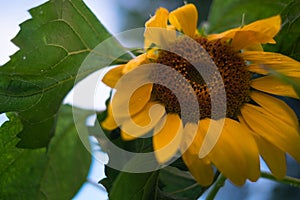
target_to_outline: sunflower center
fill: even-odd
[[[246,68],[244,60],[228,45],[219,41],[209,41],[205,38],[199,37],[194,40],[199,44],[207,51],[211,59],[217,67],[218,71],[222,78],[225,87],[226,97],[226,104],[227,108],[226,113],[226,117],[236,119],[242,105],[249,100],[250,83],[251,73]],[[207,118],[211,118],[211,101],[210,92],[206,83],[201,75],[192,64],[185,59],[172,52],[160,49],[158,58],[155,62],[169,66],[184,76],[193,89],[197,97],[200,113],[199,119]],[[180,105],[174,93],[166,87],[155,83],[152,92],[152,100],[162,103],[165,107],[167,113],[176,113],[180,115]],[[173,43],[169,49],[175,49],[184,52],[201,67],[207,60],[207,56],[193,54],[193,47],[183,40],[179,40]],[[178,84],[176,77],[169,77],[166,73],[165,77],[170,84]],[[221,86],[216,85],[215,89],[223,89],[223,85]],[[217,99],[217,101],[224,101],[224,99]],[[212,80],[217,77],[208,77]],[[184,93],[187,91],[179,91]]]

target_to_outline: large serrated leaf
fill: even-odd
[[[13,111],[18,113],[23,125],[23,129],[18,136],[22,139],[18,144],[19,147],[28,148],[37,148],[47,146],[55,130],[55,125],[57,116],[57,112],[64,98],[73,86],[75,79],[79,80],[102,67],[101,59],[105,59],[114,54],[108,51],[106,55],[95,55],[100,62],[89,68],[89,71],[82,71],[78,75],[78,71],[83,61],[93,50],[100,43],[110,36],[108,32],[90,11],[81,0],[50,0],[50,1],[29,11],[33,18],[21,24],[21,30],[13,41],[20,49],[17,53],[12,56],[10,61],[0,68],[0,113]],[[111,51],[123,49],[115,39],[108,44]]]
[[[49,146],[48,151],[46,148],[34,149],[21,149],[14,146],[19,140],[16,136],[23,126],[15,114],[9,114],[10,121],[4,123],[0,130],[0,199],[71,199],[86,180],[91,160],[91,156],[82,143],[77,133],[73,118],[71,106],[63,106],[59,113],[57,128],[55,135]],[[80,116],[80,120],[76,122],[78,126],[85,126],[86,117],[91,113],[87,111],[78,110],[77,115]]]

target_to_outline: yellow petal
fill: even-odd
[[[168,10],[164,8],[159,8],[158,10],[157,8],[155,15],[148,20],[145,25],[146,27],[144,35],[145,39],[144,45],[145,49],[148,49],[151,45],[153,43],[159,46],[164,46],[167,41],[175,39],[176,35],[176,31],[169,31],[167,21],[168,23],[168,18],[169,14]]]
[[[232,121],[226,120],[222,133],[216,144],[208,156],[211,161],[219,170],[222,173],[234,183],[237,185],[243,185],[246,180],[246,167],[247,169],[246,161],[244,157],[243,152],[241,151],[238,138],[239,138],[240,131],[237,127],[235,123],[231,124]],[[209,126],[210,120],[206,119],[200,121],[199,130],[202,134],[206,134]]]
[[[183,129],[182,124],[180,117],[176,114],[168,114],[166,118],[166,119],[165,123],[161,129],[157,125],[155,129],[154,128],[153,145],[155,155],[159,163],[163,163],[169,160],[175,155],[179,148],[181,142]]]
[[[156,60],[158,57],[158,48],[154,47],[155,48],[148,49],[147,52],[147,58],[149,59]]]
[[[109,104],[107,110],[107,116],[104,121],[101,122],[101,126],[105,129],[111,131],[117,128],[118,126],[114,119],[112,112],[112,109],[111,104]]]
[[[263,51],[263,48],[261,44],[254,44],[249,46],[245,48],[244,47],[244,51]]]
[[[147,54],[145,53],[143,54],[142,54],[129,61],[123,68],[122,72],[123,74],[127,73],[132,70],[141,65],[147,63]]]
[[[129,96],[127,91],[131,87],[129,83],[127,84],[125,83],[120,85],[117,90],[112,100],[113,111],[115,116],[115,117],[120,118],[128,117],[134,115],[143,109],[145,105],[150,101],[153,84],[146,84],[140,87],[136,90],[133,93],[131,97]]]
[[[190,172],[195,179],[200,185],[204,186],[208,186],[213,183],[214,174],[212,166],[203,161],[203,159],[199,159],[198,155],[196,154],[190,154],[189,150],[188,152],[187,150],[182,156],[183,159]]]
[[[259,149],[259,151],[262,157],[275,177],[279,179],[283,178],[285,176],[286,172],[286,162],[285,153],[260,136],[255,133],[251,129],[247,124],[244,119],[240,116],[239,115],[239,120],[243,126],[249,130],[253,136]]]
[[[281,23],[281,19],[280,15],[278,15],[264,19],[255,21],[255,22],[248,24],[250,25],[246,25],[241,29],[247,31],[252,31],[263,34],[269,37],[270,41],[272,41],[271,39],[276,36],[276,35],[280,30]],[[261,43],[263,43],[262,41]]]
[[[145,49],[147,49],[151,47],[151,44],[155,44],[155,45],[160,47],[163,48],[167,47],[168,45],[176,39],[176,31],[165,28],[148,27],[150,28],[146,28],[144,35],[145,39],[144,46]]]
[[[279,32],[281,23],[281,19],[279,15],[265,19],[259,20],[244,26],[240,28],[236,28],[223,32],[219,34],[213,34],[208,36],[208,40],[225,39],[232,39],[232,46],[237,50],[247,48],[261,44],[270,43],[275,43],[275,40],[272,38]]]
[[[268,71],[268,68],[275,70],[285,75],[292,77],[300,77],[300,63],[297,61],[287,56],[283,55],[279,53],[268,52],[254,51],[246,51],[242,53],[241,54],[241,55],[245,60],[253,62],[255,64],[260,65],[262,69]]]
[[[255,45],[263,44],[268,43],[272,43],[272,44],[276,43],[275,40],[274,40],[267,35],[257,32],[250,30],[240,30],[242,31],[237,31],[231,43],[231,46],[236,50],[244,49],[245,48]]]
[[[272,173],[276,178],[281,179],[286,175],[286,160],[285,153],[283,152],[275,146],[273,145],[269,142],[261,137],[257,136],[256,135],[255,139],[262,157],[268,166]]]
[[[105,75],[102,80],[102,82],[109,86],[109,87],[114,88],[115,88],[116,83],[117,83],[122,76],[123,74],[122,72],[125,65],[120,65],[120,66],[110,69]]]
[[[241,30],[241,28],[233,28],[235,29],[231,29],[218,34],[211,34],[207,36],[207,39],[211,41],[214,40],[224,39],[223,40],[231,39],[235,36],[236,32]]]
[[[167,22],[169,14],[168,10],[164,8],[161,7],[157,9],[155,15],[148,20],[145,24],[146,28],[149,27],[155,27],[166,28],[167,26]]]
[[[198,128],[198,124],[188,123],[187,123],[184,128],[183,138],[181,146],[182,158],[188,168],[190,172],[196,180],[200,185],[206,186],[210,185],[213,181],[214,173],[212,168],[211,163],[207,157],[202,159],[199,158],[199,153],[204,137],[203,132],[202,134]]]
[[[245,183],[246,177],[253,181],[257,180],[260,174],[259,164],[258,149],[254,140],[249,131],[242,126],[236,121],[228,118],[226,118],[223,130],[221,135],[217,143],[209,155],[209,158],[224,175],[237,185],[241,185]],[[199,125],[203,132],[207,131],[208,125],[209,120],[201,120]]]
[[[123,122],[121,128],[121,135],[124,140],[129,140],[140,137],[144,135],[153,129],[162,118],[165,113],[165,108],[161,105],[154,102],[150,102],[146,104],[146,105],[142,110],[131,118]]]
[[[291,126],[297,127],[299,126],[298,121],[298,119],[294,111],[283,101],[277,98],[258,92],[251,92],[250,97],[257,103],[265,110],[271,115],[283,121]]]
[[[182,31],[183,31],[183,33],[191,37],[193,37],[195,34],[197,26],[198,17],[197,8],[192,4],[187,4],[173,11],[169,14],[169,20],[171,24],[175,26],[177,30]]]
[[[300,162],[300,140],[299,127],[295,127],[291,125],[284,120],[282,120],[276,116],[271,115],[268,111],[261,107],[256,106],[249,104],[245,104],[241,110],[242,115],[246,122],[253,131],[262,137],[269,142],[277,147],[284,152],[288,153]]]
[[[268,73],[268,71],[264,68],[263,67],[261,64],[249,64],[247,67],[248,70],[255,73],[260,74],[267,75]]]

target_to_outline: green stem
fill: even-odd
[[[280,180],[275,178],[272,174],[266,172],[262,172],[261,175],[262,178],[264,178],[272,180],[280,183],[287,184],[291,186],[298,187],[300,187],[300,179],[287,176]]]
[[[217,179],[215,183],[211,189],[206,197],[206,200],[213,200],[217,194],[218,192],[221,188],[222,187],[223,187],[225,182],[227,178],[221,174],[220,174]]]

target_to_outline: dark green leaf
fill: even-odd
[[[21,30],[13,41],[20,49],[17,53],[12,56],[10,61],[0,68],[0,113],[13,111],[18,113],[23,125],[23,129],[18,136],[22,139],[18,143],[18,147],[29,148],[33,148],[46,147],[54,133],[57,116],[57,112],[63,99],[73,86],[76,76],[79,81],[89,74],[109,64],[115,52],[125,51],[116,40],[110,42],[107,47],[107,53],[100,55],[93,51],[96,46],[110,36],[107,31],[81,0],[50,0],[50,1],[29,11],[33,18],[21,24]],[[79,69],[85,58],[90,54],[94,55],[94,61],[88,69],[78,72]]]
[[[266,18],[280,13],[288,5],[291,0],[262,0],[264,1],[258,0],[214,0],[210,11],[208,20],[210,24],[209,32],[220,32],[226,30],[230,28],[237,27],[241,26],[242,20],[243,15],[245,15],[245,24],[252,22],[256,20]]]
[[[106,178],[105,178],[98,182],[100,183],[105,187],[108,193],[110,193],[112,187],[115,180],[118,176],[120,172],[120,171],[117,170],[110,167],[106,165],[105,168],[105,172]]]
[[[267,45],[265,49],[269,51],[279,52],[300,61],[300,0],[293,0],[284,8],[280,14],[281,14],[282,20],[282,25],[280,33],[275,37],[275,39],[277,43],[276,45]]]
[[[160,190],[162,191],[161,196],[162,194],[165,198],[167,197],[171,199],[187,199],[185,200],[195,199],[199,198],[200,195],[204,193],[207,188],[208,187],[201,187],[188,172],[179,170],[179,169],[172,167],[167,167],[160,170],[159,178],[160,184]]]
[[[148,200],[157,199],[157,191],[158,175],[158,171],[153,171],[155,172],[143,173],[131,173],[121,172],[115,180],[114,182],[111,190],[109,196],[111,200],[117,200],[121,199],[126,200]]]
[[[15,147],[19,139],[16,138],[16,134],[20,131],[22,127],[20,121],[16,115],[9,114],[9,121],[4,123],[0,130],[0,195],[1,199],[70,199],[76,194],[78,190],[85,181],[88,173],[91,160],[91,156],[83,145],[78,135],[74,122],[71,107],[67,106],[63,106],[59,114],[56,133],[47,150],[43,148],[31,150],[32,149],[22,149]],[[80,115],[80,121],[77,121],[77,126],[85,127],[86,118],[91,112],[77,110]]]

